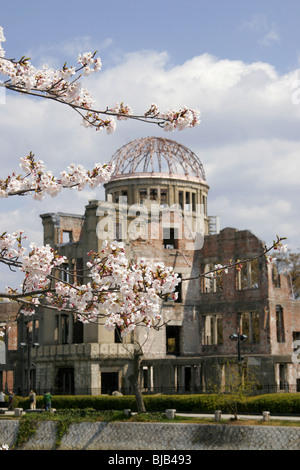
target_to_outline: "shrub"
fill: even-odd
[[[271,413],[286,414],[300,414],[300,394],[292,393],[279,393],[275,394],[262,395],[250,398],[248,402],[249,409],[253,412],[257,412],[270,411]]]
[[[224,413],[232,413],[232,400],[234,399],[237,407],[238,412],[259,413],[263,411],[270,411],[271,413],[286,414],[300,414],[300,394],[284,393],[278,393],[276,394],[260,395],[239,400],[226,394],[173,395],[145,395],[144,399],[147,412],[163,412],[169,408],[175,409],[179,412],[210,413],[214,413],[215,410],[220,409]],[[126,396],[109,396],[105,395],[95,396],[88,395],[76,396],[61,396],[55,395],[52,400],[52,407],[58,410],[80,410],[89,409],[97,411],[114,410],[121,411],[127,408],[137,412],[135,397],[130,395]],[[25,410],[30,407],[29,398],[16,397],[17,407],[21,407]],[[43,396],[37,396],[37,408],[42,408]]]

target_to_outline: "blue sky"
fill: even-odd
[[[151,0],[113,0],[109,2],[101,0],[88,0],[84,2],[77,0],[63,2],[54,0],[50,3],[31,0],[27,2],[14,1],[13,6],[7,2],[1,6],[1,23],[9,40],[7,53],[22,55],[26,50],[38,55],[39,47],[54,47],[72,41],[76,38],[88,37],[96,49],[109,39],[110,41],[103,56],[112,59],[115,52],[122,54],[140,49],[168,51],[171,64],[177,64],[203,53],[208,53],[216,56],[220,59],[243,60],[247,62],[264,61],[271,63],[278,71],[285,72],[298,65],[300,48],[299,41],[300,34],[299,30],[300,4],[297,0],[219,0]]]
[[[60,1],[42,2],[34,1],[2,2],[0,24],[4,29],[6,57],[19,59],[22,55],[30,56],[33,64],[39,66],[45,63],[59,67],[67,60],[69,65],[75,64],[78,53],[97,49],[103,63],[102,71],[86,80],[85,86],[91,91],[100,109],[121,100],[131,105],[137,113],[145,111],[153,101],[162,109],[187,105],[201,110],[202,124],[195,129],[167,134],[155,127],[129,122],[119,124],[115,133],[109,136],[82,128],[77,116],[57,104],[38,101],[7,93],[5,104],[0,105],[0,137],[1,177],[18,168],[18,159],[31,151],[56,173],[74,161],[91,168],[94,163],[108,161],[118,148],[136,138],[152,135],[167,137],[185,145],[198,155],[204,166],[210,188],[208,206],[210,215],[220,215],[221,228],[229,226],[252,231],[268,245],[276,235],[286,236],[292,249],[300,248],[299,195],[300,105],[291,101],[300,76],[300,2],[293,0],[209,0],[160,0]],[[55,199],[47,198],[39,204],[28,198],[0,200],[0,231],[24,228],[30,240],[42,242],[40,213],[60,211],[82,213],[88,200],[102,197],[104,190],[65,193]]]

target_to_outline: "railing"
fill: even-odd
[[[185,388],[180,388],[176,389],[173,387],[167,387],[162,386],[156,387],[142,389],[143,395],[152,394],[166,394],[164,395],[173,394],[177,395],[190,394],[208,394],[217,393],[230,394],[232,390],[219,390],[217,391],[215,387],[208,387],[196,386]],[[266,384],[252,389],[250,394],[254,396],[255,395],[275,393],[300,393],[299,385],[293,384],[289,384],[285,384],[277,385],[276,384],[270,385]],[[101,395],[99,389],[83,388],[70,389],[56,388],[50,388],[46,391],[54,395]],[[134,395],[133,387],[129,387],[118,390],[108,390],[102,395],[112,395],[120,393],[123,395]],[[27,397],[27,389],[21,389],[19,386],[18,389],[14,389],[14,394],[20,396]],[[33,387],[37,395],[44,395],[45,389],[41,389]]]

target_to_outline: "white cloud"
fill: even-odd
[[[83,36],[78,36],[69,40],[66,40],[61,43],[53,42],[34,47],[34,50],[29,50],[26,54],[36,66],[41,66],[46,64],[52,67],[61,67],[63,64],[56,57],[61,57],[68,58],[68,64],[75,66],[77,65],[76,61],[79,54],[89,51],[95,51],[95,45],[91,37],[87,35]],[[111,37],[107,37],[97,44],[97,48],[99,48],[99,53],[109,47],[113,44],[113,40]]]
[[[268,47],[272,46],[273,44],[277,44],[281,42],[281,38],[278,29],[277,25],[274,21],[270,26],[267,20],[266,15],[262,14],[256,14],[242,24],[240,29],[249,31],[253,33],[256,37],[257,42],[262,45]]]

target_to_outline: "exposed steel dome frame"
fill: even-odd
[[[115,165],[114,176],[125,174],[133,174],[137,172],[148,173],[169,173],[170,175],[183,174],[187,177],[195,177],[205,181],[206,180],[203,166],[200,160],[193,152],[183,145],[168,139],[157,137],[147,137],[134,140],[121,147],[112,157],[111,162]]]

